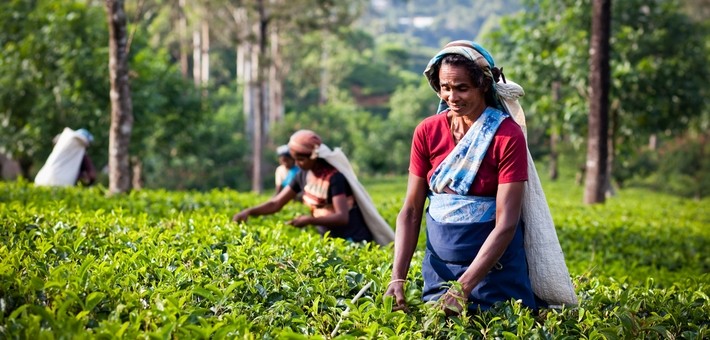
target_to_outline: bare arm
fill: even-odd
[[[425,179],[414,175],[410,174],[408,180],[408,187],[403,207],[397,217],[396,224],[395,251],[395,257],[392,275],[392,279],[402,279],[406,278],[410,263],[418,241],[424,206],[428,187]]]
[[[275,213],[279,211],[291,200],[298,194],[288,185],[284,189],[267,201],[259,205],[249,208],[243,210],[233,216],[233,221],[236,222],[246,221],[249,216],[267,215]]]
[[[334,209],[334,213],[329,215],[316,217],[310,216],[300,216],[289,222],[291,224],[297,227],[302,227],[308,225],[316,225],[330,227],[346,226],[349,222],[349,209],[347,201],[347,196],[344,194],[340,194],[332,197],[332,202]]]
[[[402,280],[406,279],[412,257],[417,245],[425,202],[428,188],[426,179],[414,175],[410,173],[408,180],[407,192],[405,198],[404,204],[397,217],[396,224],[396,231],[394,253],[394,261],[392,273],[392,281],[384,295],[394,295],[397,305],[399,309],[406,309],[406,303],[403,291],[403,282],[394,280]]]

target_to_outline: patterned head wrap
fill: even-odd
[[[314,132],[310,130],[299,130],[293,134],[290,138],[288,145],[289,149],[295,153],[300,154],[311,155],[310,158],[315,159],[319,157],[317,151],[322,142],[321,138]]]
[[[509,112],[502,103],[496,88],[499,76],[503,76],[503,82],[505,82],[505,78],[502,73],[502,69],[496,68],[493,58],[488,51],[481,46],[472,41],[462,40],[457,40],[449,43],[430,60],[424,72],[424,74],[429,82],[430,86],[438,93],[439,89],[435,86],[435,82],[438,78],[437,70],[434,66],[441,63],[441,61],[446,55],[453,54],[461,55],[474,62],[481,67],[485,76],[491,80],[494,100],[496,108],[504,112]],[[437,113],[444,111],[449,106],[441,99]]]

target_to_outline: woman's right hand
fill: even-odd
[[[249,212],[246,210],[244,210],[234,215],[232,219],[233,222],[244,222],[248,219],[249,215]]]
[[[393,296],[395,304],[393,307],[394,312],[395,311],[401,310],[409,313],[409,308],[407,307],[404,290],[404,282],[392,282],[388,285],[387,289],[383,296]]]

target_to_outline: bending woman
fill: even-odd
[[[289,152],[301,170],[294,179],[275,196],[266,202],[244,210],[234,215],[233,222],[247,221],[249,216],[274,214],[279,211],[298,194],[303,192],[302,202],[310,207],[311,212],[310,216],[298,216],[287,223],[296,227],[315,225],[321,235],[329,232],[330,237],[337,237],[356,242],[365,241],[376,241],[381,244],[387,244],[393,240],[394,234],[392,230],[377,212],[369,197],[357,180],[346,158],[339,149],[332,151],[323,144],[321,138],[311,130],[299,130],[291,136],[288,144]]]
[[[426,199],[430,201],[426,213],[427,244],[422,269],[424,282],[423,297],[425,301],[439,301],[447,315],[456,314],[466,307],[471,311],[488,309],[497,302],[515,299],[533,309],[537,308],[529,277],[523,241],[523,225],[520,218],[524,184],[528,177],[526,141],[521,127],[511,119],[496,92],[495,84],[501,74],[486,50],[470,41],[455,41],[450,43],[430,61],[424,73],[441,100],[439,114],[424,119],[415,129],[411,149],[408,185],[404,204],[397,218],[394,261],[391,281],[385,294],[394,296],[399,309],[407,309],[403,287],[417,243]],[[450,286],[449,281],[458,281],[459,285]]]

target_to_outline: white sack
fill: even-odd
[[[89,140],[83,135],[69,128],[65,128],[59,137],[52,151],[44,165],[35,177],[35,185],[42,186],[71,186],[75,185],[78,177],[81,164],[86,148],[89,144]]]

